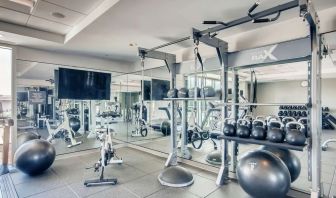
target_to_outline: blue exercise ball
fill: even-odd
[[[238,163],[237,168],[237,175],[238,181],[240,185],[246,193],[253,197],[264,198],[281,198],[285,197],[289,190],[291,182],[290,174],[287,167],[282,160],[271,153],[267,151],[261,150],[257,150],[246,153],[242,156]]]
[[[55,148],[47,141],[39,139],[35,139],[27,142],[23,144],[19,147],[15,153],[14,158],[16,166],[16,168],[25,173],[32,176],[37,175],[42,173],[50,167],[53,163],[55,159],[56,153]]]

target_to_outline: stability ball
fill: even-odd
[[[69,119],[69,124],[71,129],[75,132],[77,132],[80,128],[80,120],[78,118],[72,117],[70,118]]]
[[[284,162],[270,152],[262,150],[256,150],[247,153],[241,157],[238,163],[237,168],[237,175],[238,181],[240,185],[246,193],[253,197],[264,198],[270,198],[285,197],[289,190],[291,181],[290,178],[290,174]]]
[[[286,149],[281,149],[264,146],[263,147],[262,145],[261,150],[265,150],[270,152],[281,159],[286,165],[290,173],[291,177],[291,182],[293,182],[299,177],[301,170],[301,164],[299,159],[295,154],[290,151]]]
[[[41,136],[35,133],[31,132],[26,132],[19,134],[17,137],[17,147],[19,147],[26,142],[31,141],[29,140],[40,139]]]
[[[16,165],[17,168],[21,171],[31,176],[41,174],[51,166],[55,159],[56,153],[55,148],[47,141],[39,139],[35,139],[27,142],[23,144],[19,147],[15,153],[14,158]]]

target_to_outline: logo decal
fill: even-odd
[[[260,52],[262,53],[256,55],[252,55],[252,57],[251,57],[253,61],[263,61],[267,59],[268,57],[271,60],[275,60],[273,61],[279,60],[272,54],[275,49],[276,49],[277,45],[273,45],[269,50],[263,50],[263,52]]]

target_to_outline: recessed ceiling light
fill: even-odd
[[[137,45],[137,43],[129,43],[129,46],[132,47],[136,47]]]
[[[60,18],[61,19],[67,17],[63,14],[58,12],[52,12],[51,15],[56,18]]]

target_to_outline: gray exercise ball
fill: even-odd
[[[23,144],[19,147],[15,153],[14,158],[16,166],[16,168],[25,173],[32,176],[37,175],[42,173],[50,167],[53,163],[55,159],[56,153],[55,148],[47,141],[39,139],[35,139],[27,142]]]
[[[277,157],[271,153],[267,151],[261,150],[256,150],[246,153],[239,161],[237,167],[237,175],[238,181],[240,185],[246,193],[253,197],[264,198],[281,198],[285,197],[289,190],[291,182],[290,174],[285,164]]]
[[[78,130],[79,130],[81,126],[80,125],[80,121],[79,119],[75,117],[71,117],[70,119],[69,117],[69,123],[70,127],[74,132],[78,132]]]
[[[26,132],[19,134],[17,137],[17,147],[19,147],[23,144],[31,140],[40,139],[40,135],[37,134],[32,132]]]
[[[271,147],[263,146],[260,149],[268,151],[280,158],[286,165],[290,173],[291,177],[291,182],[293,182],[299,177],[301,170],[301,164],[299,158],[292,152],[287,149],[280,149]]]

